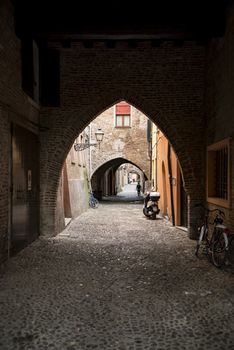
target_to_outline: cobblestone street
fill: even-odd
[[[70,224],[63,233],[51,239],[41,238],[1,266],[0,285],[0,350],[84,350],[88,349],[109,350],[234,350],[234,275],[231,268],[218,269],[211,265],[206,258],[199,260],[194,256],[195,242],[187,238],[187,233],[171,226],[166,220],[160,219],[152,222],[142,215],[142,203],[101,203],[98,209],[90,209]]]

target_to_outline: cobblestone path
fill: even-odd
[[[0,289],[0,350],[33,350],[86,350],[90,349],[107,350],[111,349],[120,350],[234,350],[234,275],[231,269],[220,270],[214,267],[205,259],[199,260],[194,257],[195,242],[187,239],[187,233],[172,227],[167,221],[160,219],[153,221],[147,220],[142,214],[142,205],[118,203],[112,204],[103,203],[98,209],[90,209],[67,227],[63,234],[50,239],[41,238],[1,266]]]

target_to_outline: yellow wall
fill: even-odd
[[[160,198],[159,205],[161,214],[167,215],[170,221],[172,216],[171,204],[170,185],[169,181],[168,158],[168,140],[160,130],[153,124],[152,133],[152,179],[154,179],[155,188],[159,191],[161,196]],[[181,179],[180,170],[176,155],[172,147],[171,148],[171,160],[172,170],[173,196],[175,219],[175,225],[181,225],[180,202],[180,183]]]

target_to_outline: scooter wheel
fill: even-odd
[[[154,213],[149,217],[153,220],[157,219],[156,218],[156,213]]]

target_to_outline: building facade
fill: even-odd
[[[90,142],[90,127],[88,126],[75,140],[66,158],[62,171],[59,186],[57,202],[57,210],[61,213],[57,215],[61,218],[60,227],[61,231],[70,221],[78,216],[82,213],[87,210],[89,201],[89,193],[91,189],[90,182],[90,170],[91,165],[90,160],[90,148],[80,149],[77,146],[86,144]]]
[[[188,201],[185,189],[184,190],[183,178],[177,157],[173,149],[165,135],[159,130],[155,124],[152,124],[152,145],[151,143],[152,151],[152,184],[156,190],[160,192],[160,199],[159,201],[160,213],[171,221],[173,225],[187,227],[187,219]]]
[[[148,118],[140,111],[125,101],[119,101],[119,102],[100,114],[91,124],[91,129],[94,137],[95,130],[101,128],[104,133],[104,137],[99,147],[94,147],[91,151],[91,162],[92,166],[91,177],[92,185],[94,192],[101,192],[105,195],[113,195],[122,188],[122,180],[118,181],[120,177],[116,177],[116,172],[120,165],[128,163],[128,167],[132,166],[136,167],[141,175],[141,179],[142,183],[150,176],[150,160],[148,152],[147,133],[147,128]],[[127,180],[127,171],[125,171],[126,177]]]

